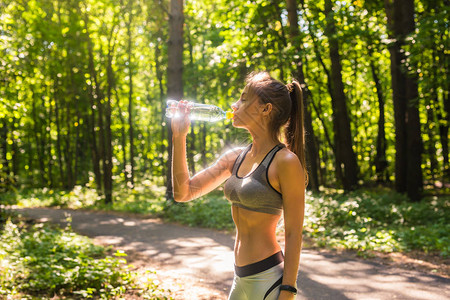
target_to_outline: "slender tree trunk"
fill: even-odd
[[[128,116],[129,134],[130,150],[129,148],[130,156],[130,162],[127,176],[130,187],[134,189],[134,155],[135,157],[134,148],[134,141],[133,108],[133,73],[134,71],[132,67],[132,34],[131,30],[132,20],[132,13],[131,9],[132,5],[132,0],[129,3],[130,6],[127,26],[128,44],[128,50],[127,48],[128,55],[129,83],[128,81],[129,89],[129,93]]]
[[[42,136],[41,134],[41,139],[37,134],[42,132],[41,131],[38,127],[38,122],[36,108],[36,99],[34,91],[34,89],[31,90],[32,94],[32,107],[33,129],[33,136],[35,141],[37,152],[37,159],[39,164],[40,172],[39,171],[41,181],[40,186],[44,185],[48,182],[47,181],[45,177],[46,172],[45,171],[44,150],[42,147],[42,141],[41,143]]]
[[[169,25],[168,59],[168,77],[167,90],[168,98],[177,100],[181,100],[183,96],[183,84],[182,80],[183,64],[183,25],[184,21],[183,8],[183,0],[170,0]],[[167,187],[166,194],[166,199],[173,201],[172,176],[172,135],[171,126],[168,124],[169,156],[167,168],[168,170],[166,186]]]
[[[434,110],[431,105],[427,105],[427,118],[426,127],[428,136],[428,140],[426,144],[426,148],[428,153],[430,165],[430,171],[431,179],[434,186],[434,184],[436,179],[435,175],[437,168],[438,163],[436,157],[437,150],[436,147],[435,133],[436,127],[434,126],[435,122],[435,119]]]
[[[18,165],[19,153],[17,143],[13,133],[16,131],[15,123],[16,124],[20,123],[20,120],[18,120],[14,117],[13,116],[13,120],[11,123],[11,133],[12,131],[11,138],[11,143],[12,141],[11,148],[12,159],[11,162],[11,169],[12,171],[10,183],[15,187],[17,185],[18,177]]]
[[[446,112],[447,117],[445,121],[442,115],[439,116],[439,120],[444,120],[444,122],[440,122],[439,126],[439,130],[442,147],[443,151],[442,152],[444,165],[443,163],[444,180],[446,178],[444,177],[450,178],[450,174],[449,153],[449,136],[450,114],[450,101],[448,93],[448,91],[446,95],[444,93],[444,109]]]
[[[53,89],[54,89],[53,97],[55,104],[54,108],[55,114],[55,121],[57,132],[56,151],[57,149],[58,160],[59,178],[60,182],[59,183],[60,186],[63,186],[66,181],[66,179],[64,175],[63,166],[62,154],[61,139],[61,128],[60,124],[59,103],[59,98],[57,95],[58,91],[58,87],[56,83],[58,79],[57,79],[55,75],[53,79],[54,83]]]
[[[40,141],[44,144],[42,144],[42,148],[45,148],[48,159],[48,184],[50,188],[54,188],[55,186],[53,178],[53,166],[54,162],[52,154],[53,153],[52,148],[51,128],[52,126],[51,117],[53,113],[51,98],[49,91],[47,91],[48,93],[49,104],[49,108],[47,112],[46,110],[47,116],[44,118],[49,121],[47,126],[44,125],[45,132],[44,134],[47,138]]]
[[[80,147],[80,142],[84,135],[80,140],[81,114],[79,107],[79,101],[77,101],[76,104],[76,110],[77,120],[75,144],[75,155],[74,159],[73,180],[73,185],[76,185],[79,177],[78,174],[79,163],[81,159],[81,157],[80,157],[82,153],[80,150],[81,146]]]
[[[304,118],[304,123],[306,135],[305,138],[305,143],[309,184],[310,189],[317,192],[319,188],[318,167],[318,153],[315,144],[315,136],[312,124],[312,120],[309,102],[312,97],[311,93],[305,81],[305,76],[303,70],[303,57],[304,55],[302,47],[302,39],[300,35],[300,31],[298,25],[297,0],[287,0],[287,6],[290,34],[290,38],[292,46],[298,49],[298,58],[295,63],[297,67],[297,78],[302,86],[303,92]]]
[[[201,139],[200,142],[200,149],[202,165],[203,168],[206,168],[208,164],[207,165],[207,160],[206,153],[207,155],[206,146],[206,138],[207,134],[205,121],[200,124]],[[202,57],[201,61],[202,65],[206,65],[205,50],[205,42],[203,39],[201,54],[202,52]],[[202,103],[204,103],[204,98],[201,96],[199,100]]]
[[[404,45],[406,36],[415,30],[414,15],[414,0],[385,0],[385,5],[390,35],[394,42],[390,44],[389,49],[391,57],[391,71],[394,109],[396,140],[395,185],[397,192],[406,192],[412,201],[420,201],[423,189],[423,181],[421,165],[422,144],[420,122],[418,107],[418,93],[417,80],[409,76],[404,69],[404,62],[406,59],[402,46]]]
[[[358,168],[355,154],[352,147],[353,143],[351,133],[346,100],[342,78],[342,71],[341,60],[339,52],[339,44],[336,35],[336,30],[332,8],[333,5],[332,0],[325,0],[325,13],[328,19],[326,27],[325,34],[328,38],[331,64],[331,95],[333,111],[334,139],[336,150],[336,156],[337,162],[344,170],[343,185],[345,190],[352,190],[358,185]]]
[[[192,42],[190,36],[190,31],[188,26],[187,28],[187,36],[189,51],[189,67],[193,73],[193,77],[191,78],[192,88],[192,96],[194,101],[198,101],[197,88],[198,81],[197,77],[196,66],[194,62],[193,51],[193,47]],[[197,122],[192,122],[190,130],[187,148],[187,156],[189,169],[191,174],[195,174],[195,163],[194,159],[195,141],[195,135],[194,128]]]
[[[86,36],[88,55],[88,67],[91,83],[88,87],[89,92],[90,108],[91,106],[90,114],[89,123],[91,151],[92,162],[95,176],[95,180],[97,187],[97,191],[99,194],[103,194],[102,175],[100,166],[102,155],[102,148],[101,144],[103,143],[102,137],[100,140],[100,149],[99,149],[97,140],[96,125],[96,111],[99,109],[94,102],[94,99],[100,97],[97,92],[98,86],[96,72],[94,62],[92,41],[91,41],[88,28],[89,18],[86,13],[84,16],[85,38]],[[81,14],[81,10],[78,8],[79,13]],[[99,114],[99,118],[102,118],[101,114]]]
[[[385,101],[383,93],[382,88],[376,68],[373,59],[373,52],[372,45],[368,45],[368,51],[372,76],[375,83],[376,92],[378,101],[379,111],[378,128],[378,132],[376,146],[376,151],[375,164],[377,179],[378,182],[384,182],[389,180],[389,177],[386,173],[387,167],[388,165],[386,155],[386,149],[385,124]]]
[[[121,143],[123,154],[123,160],[122,171],[125,177],[125,181],[127,181],[127,177],[126,179],[127,173],[126,167],[127,165],[127,158],[126,137],[126,132],[125,130],[126,124],[122,114],[122,110],[120,106],[119,97],[116,86],[114,86],[115,95],[116,99],[117,107],[119,111],[119,117],[121,125],[120,127],[121,129]]]
[[[8,123],[6,117],[4,117],[3,119],[2,117],[1,138],[1,144],[0,142],[1,147],[2,155],[0,163],[3,165],[2,171],[0,174],[0,191],[2,190],[1,187],[5,187],[6,192],[10,189],[9,182],[9,178],[10,174],[8,157],[7,152],[8,154],[8,145],[7,141],[8,133]]]
[[[77,156],[76,158],[77,153],[78,133],[79,129],[78,124],[75,128],[75,138],[74,143],[72,143],[73,139],[72,130],[74,126],[72,118],[72,107],[68,104],[71,102],[65,104],[66,110],[66,125],[68,129],[68,132],[65,137],[66,151],[66,178],[67,176],[66,188],[71,191],[76,183],[76,179],[74,171],[74,165],[76,164]],[[76,96],[78,92],[76,86],[72,69],[75,67],[73,61],[72,54],[73,56],[72,50],[69,51],[70,56],[68,64],[67,63],[68,68],[67,72],[69,77],[70,83],[70,91],[72,94],[72,102],[75,103],[75,111],[74,116],[78,117],[76,123],[79,124],[78,106],[79,102]]]
[[[161,114],[160,116],[161,120],[160,124],[166,123],[166,126],[161,126],[161,141],[163,141],[166,137],[166,133],[167,129],[166,128],[170,126],[170,121],[165,119],[165,108],[166,104],[164,100],[165,97],[163,81],[163,73],[160,61],[161,53],[160,46],[157,44],[155,47],[155,69],[159,87],[159,92],[160,108]],[[163,155],[159,156],[160,161],[160,165],[162,168],[162,174],[167,174],[166,167],[167,169],[166,163],[164,160]],[[160,145],[159,152],[161,154],[166,152],[166,151],[170,152],[170,150],[165,148],[164,144],[162,142],[158,145]],[[164,180],[167,182],[167,178]]]
[[[438,86],[433,89],[433,95],[435,111],[436,111],[439,125],[439,135],[442,147],[443,167],[442,174],[443,172],[443,181],[450,179],[449,149],[449,137],[450,113],[450,101],[449,97],[450,85],[448,78],[448,71],[446,77],[442,82],[447,82],[447,86],[442,87],[443,93],[443,99],[444,103],[442,108],[439,99],[437,90]],[[437,78],[438,74],[437,70],[439,66],[440,61],[445,61],[450,62],[450,59],[445,60],[445,54],[443,51],[439,51],[439,55],[433,51],[433,72],[434,78]],[[450,66],[447,62],[447,71]],[[439,41],[443,44],[443,40]],[[444,112],[444,115],[441,113]]]
[[[34,173],[35,175],[34,169],[35,171],[34,160],[34,151],[35,153],[33,146],[35,146],[32,141],[32,135],[28,133],[26,136],[27,141],[25,142],[27,143],[26,148],[27,160],[28,158],[27,166],[28,164],[27,177],[33,182],[35,182],[35,178]]]
[[[311,103],[317,115],[323,126],[326,140],[333,152],[335,159],[334,158],[335,172],[337,181],[342,183],[345,181],[342,166],[339,162],[337,153],[336,146],[332,141],[331,136],[327,128],[327,126],[323,118],[319,117],[323,115],[319,106],[315,104],[311,97]],[[318,48],[316,38],[314,32],[310,28],[309,33],[311,37],[315,54],[317,59],[322,67],[325,73],[327,79],[326,83],[327,89],[330,95],[334,94],[333,93],[332,86],[331,84],[332,80],[330,73],[325,64],[323,60],[320,52]],[[315,82],[321,82],[318,80],[318,76],[310,72],[311,76],[315,77]],[[321,156],[319,155],[325,163],[328,160],[328,156]],[[309,26],[311,26],[311,22],[305,14],[306,19],[308,20]],[[320,181],[324,182],[323,178],[327,174],[323,174]],[[307,62],[305,58],[305,65],[307,65]]]
[[[115,25],[113,25],[111,29],[109,41],[108,45],[107,66],[107,96],[105,106],[105,131],[106,135],[105,146],[105,156],[103,168],[104,177],[105,197],[105,203],[110,205],[113,201],[112,194],[113,185],[112,174],[112,148],[111,125],[111,105],[112,91],[114,84],[114,77],[112,67],[112,56],[114,52],[115,42],[113,35]]]

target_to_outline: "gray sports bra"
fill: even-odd
[[[231,202],[233,206],[236,206],[253,211],[279,215],[282,213],[282,195],[272,187],[268,179],[268,169],[276,153],[286,146],[284,144],[280,144],[274,147],[265,157],[255,170],[246,176],[241,178],[237,174],[240,167],[247,153],[251,149],[252,145],[250,144],[237,158],[234,164],[231,177],[226,182],[224,186],[224,193],[227,199]]]

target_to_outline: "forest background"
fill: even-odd
[[[321,187],[334,187],[352,190],[359,186],[381,183],[409,196],[412,201],[420,201],[424,189],[443,188],[449,177],[448,129],[450,116],[449,99],[448,1],[299,1],[185,1],[79,1],[47,0],[11,1],[1,3],[0,114],[0,183],[3,190],[18,186],[44,187],[71,190],[77,185],[91,184],[111,203],[113,188],[133,188],[137,182],[150,182],[170,187],[170,134],[164,114],[167,97],[218,105],[226,109],[239,98],[247,74],[254,70],[269,70],[274,77],[286,82],[294,78],[302,83],[305,95],[308,166],[310,177],[309,188],[316,191]],[[188,141],[189,165],[192,172],[211,164],[227,147],[248,144],[248,136],[226,122],[211,124],[198,122],[193,124]]]
[[[217,105],[227,110],[239,97],[249,72],[266,69],[276,78],[287,83],[294,79],[301,83],[304,95],[307,165],[309,176],[304,236],[314,239],[314,245],[357,250],[365,256],[370,251],[415,251],[444,260],[450,254],[450,193],[449,140],[450,106],[448,0],[387,0],[383,1],[289,0],[223,0],[207,1],[151,0],[1,0],[0,6],[0,220],[1,235],[0,258],[28,256],[52,259],[56,243],[68,252],[59,255],[58,263],[41,261],[37,273],[33,260],[19,259],[0,266],[0,283],[21,283],[5,287],[0,294],[22,291],[29,293],[51,293],[62,290],[83,295],[98,293],[106,280],[98,277],[95,286],[78,284],[95,282],[79,274],[73,279],[61,279],[54,270],[42,273],[45,268],[63,265],[70,271],[75,267],[66,262],[69,255],[84,259],[86,255],[72,249],[78,242],[69,243],[63,233],[37,227],[27,232],[27,225],[8,224],[4,204],[122,210],[156,215],[189,225],[233,229],[229,206],[220,190],[190,204],[173,204],[171,189],[171,141],[170,120],[165,117],[166,99],[173,98]],[[249,144],[249,135],[225,120],[217,123],[193,122],[187,141],[188,164],[192,174],[211,164],[228,148]],[[93,267],[103,275],[118,278],[109,271],[111,262],[108,258]],[[128,272],[122,274],[109,293],[123,293]],[[35,282],[22,274],[25,265],[29,276],[36,276]],[[86,261],[80,271],[93,263]]]

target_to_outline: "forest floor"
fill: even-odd
[[[28,217],[41,222],[53,222],[63,225],[67,224],[66,218],[69,214],[72,219],[71,226],[75,232],[91,237],[95,243],[123,250],[128,254],[127,260],[142,277],[157,280],[161,288],[168,290],[173,299],[180,300],[205,299],[226,299],[233,279],[233,251],[234,239],[233,234],[210,229],[189,227],[164,222],[160,219],[131,214],[42,208],[29,208],[21,209],[12,207],[12,209]],[[370,258],[363,259],[352,252],[342,252],[304,247],[302,251],[300,269],[298,279],[299,293],[296,299],[334,299],[450,299],[450,272],[449,261],[436,256],[419,253],[402,254],[398,253],[387,254],[371,253]]]

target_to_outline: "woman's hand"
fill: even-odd
[[[187,104],[188,102],[184,100],[181,100],[178,105],[177,107],[177,111],[174,117],[172,118],[171,123],[172,133],[174,137],[182,136],[186,136],[188,133],[190,124],[189,115],[189,107]]]

